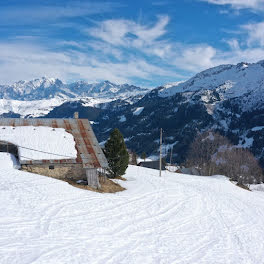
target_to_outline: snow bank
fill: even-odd
[[[74,263],[109,264],[124,263],[135,264],[142,263],[146,264],[175,263],[198,264],[196,263],[210,264],[214,263],[221,264],[263,264],[264,240],[264,192],[250,192],[236,186],[224,177],[201,177],[165,172],[159,177],[159,172],[154,170],[130,165],[125,176],[127,180],[121,184],[128,190],[114,194],[101,194],[75,188],[67,183],[47,177],[24,172],[8,168],[0,169],[0,245],[1,264],[21,264],[32,263],[36,264],[57,263],[70,264]]]
[[[259,191],[264,192],[264,184],[251,184],[253,185],[249,185],[250,190],[255,191]]]
[[[1,169],[6,168],[13,168],[18,169],[20,167],[18,162],[15,157],[11,154],[10,153],[0,152],[0,167]]]
[[[166,168],[166,169],[171,172],[175,172],[179,170],[180,168],[180,166],[172,165],[168,165],[164,167]]]
[[[40,160],[44,159],[48,160],[51,159],[55,160],[64,159],[75,159],[77,156],[77,152],[75,148],[75,142],[73,136],[65,131],[66,130],[62,128],[40,127],[26,126],[18,127],[4,126],[0,126],[0,140],[9,142],[14,144],[18,146],[20,159],[21,161],[26,160]]]

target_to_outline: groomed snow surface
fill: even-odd
[[[18,146],[20,160],[52,160],[71,159],[75,159],[77,156],[77,152],[75,148],[75,142],[73,136],[62,128],[56,128],[46,127],[38,126],[40,127],[28,126],[15,127],[9,126],[0,126],[0,140],[8,142]]]
[[[250,192],[235,186],[224,177],[203,177],[163,172],[162,178],[158,177],[158,171],[129,165],[126,176],[127,181],[121,183],[128,190],[114,194],[102,194],[76,188],[64,182],[43,176],[22,172],[13,168],[10,155],[5,153],[0,153],[1,164],[0,179],[0,258],[1,264],[26,263],[42,264],[87,263],[99,264],[112,263],[148,263],[213,264],[218,263],[251,264],[264,264],[264,192]]]

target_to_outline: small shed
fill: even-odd
[[[149,161],[141,162],[137,165],[142,167],[149,168],[159,170],[160,168],[160,161],[158,160],[154,161]],[[160,169],[165,170],[166,170],[164,162],[162,162],[162,168]]]
[[[98,143],[88,119],[79,119],[77,114],[75,118],[65,119],[58,119],[36,118],[29,119],[13,118],[0,118],[0,140],[0,150],[7,152],[12,152],[18,159],[23,170],[60,179],[72,179],[77,180],[87,178],[89,183],[89,175],[92,175],[92,181],[91,185],[94,187],[99,184],[95,182],[98,177],[94,176],[98,175],[98,171],[104,171],[108,166],[106,158],[101,148]],[[53,154],[41,149],[30,148],[22,143],[18,145],[11,141],[6,141],[4,136],[7,132],[8,128],[15,130],[18,127],[30,127],[41,128],[45,127],[52,128],[46,133],[51,133],[57,129],[62,129],[67,133],[71,134],[73,138],[73,150],[71,150],[71,155],[62,153],[63,146],[59,149],[53,150]],[[43,159],[31,157],[25,157],[21,155],[23,149],[28,149],[34,152],[42,153],[43,157],[49,157]],[[45,136],[39,140],[43,140],[45,144],[56,144],[53,142],[45,142]],[[31,137],[30,133],[28,133],[27,137]]]

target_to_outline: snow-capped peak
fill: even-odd
[[[131,85],[125,84],[118,85],[106,80],[106,81],[95,83],[90,83],[83,81],[79,81],[69,84],[65,84],[58,79],[54,78],[41,77],[43,78],[36,79],[29,81],[19,81],[11,85],[0,85],[0,99],[6,99],[21,100],[25,101],[30,100],[37,100],[48,99],[57,97],[66,98],[93,97],[102,98],[111,98],[116,97],[116,99],[120,98],[124,98],[137,95],[146,93],[149,90]]]
[[[216,90],[223,93],[224,98],[232,98],[237,97],[255,90],[261,89],[264,90],[264,61],[259,61],[261,62],[251,64],[243,62],[236,65],[222,65],[209,69],[197,74],[192,78],[185,82],[180,83],[176,83],[176,85],[166,85],[160,88],[159,89],[159,97],[166,97],[175,95],[176,93],[187,92],[194,92],[204,90]]]
[[[173,82],[163,85],[163,87],[167,89],[168,88],[174,87],[179,85],[180,84],[184,82],[185,81],[179,81],[177,82]]]

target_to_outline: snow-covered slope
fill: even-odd
[[[114,194],[101,194],[75,188],[65,182],[46,177],[15,170],[10,166],[3,166],[0,172],[0,252],[2,264],[25,263],[43,264],[50,263],[90,263],[94,264],[139,263],[153,264],[157,263],[220,264],[263,264],[264,240],[264,192],[251,192],[238,188],[224,177],[206,177],[190,176],[165,172],[162,177],[158,177],[158,171],[133,166],[129,166],[126,176],[127,180],[121,184],[128,190]],[[0,160],[4,157],[0,152]]]
[[[44,116],[48,114],[51,110],[69,100],[64,99],[60,98],[55,98],[39,100],[25,101],[14,100],[0,99],[0,115],[7,113],[11,113],[10,112],[18,114],[22,117],[35,117]]]
[[[174,85],[166,85],[160,89],[159,94],[162,97],[172,96],[177,93],[190,92],[195,92],[201,90],[216,90],[220,95],[221,93],[223,99],[232,98],[240,96],[258,89],[260,88],[264,89],[264,61],[259,61],[261,62],[251,64],[247,63],[240,63],[236,65],[223,65],[212,68],[204,71],[196,75],[192,78],[185,82],[181,82]]]
[[[18,160],[15,157],[15,156],[9,153],[3,152],[1,152],[0,155],[0,165],[1,169],[17,169],[15,168],[19,169],[20,168]],[[1,187],[0,190],[1,192]]]

